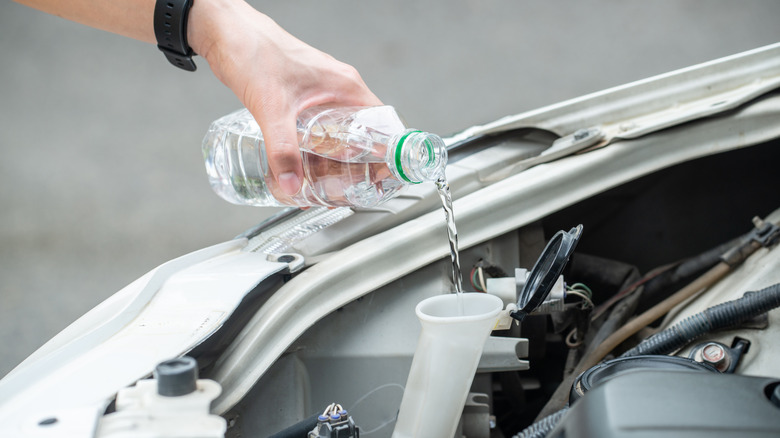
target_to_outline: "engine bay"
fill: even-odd
[[[772,343],[778,336],[778,313],[763,312],[714,331],[705,330],[672,350],[638,354],[629,352],[641,340],[720,303],[741,298],[744,293],[780,283],[780,255],[776,248],[779,214],[767,189],[780,186],[780,178],[772,158],[779,143],[775,142],[707,157],[654,173],[572,205],[538,221],[461,252],[466,290],[489,291],[494,280],[510,278],[517,268],[530,269],[554,233],[582,222],[583,235],[562,275],[560,302],[541,307],[518,324],[492,333],[469,394],[456,436],[475,437],[546,436],[520,433],[548,415],[559,416],[553,436],[625,436],[627,430],[639,430],[647,436],[677,436],[683,430],[705,430],[716,436],[732,436],[738,430],[779,431],[777,422],[762,422],[762,412],[772,412],[780,383]],[[413,307],[430,293],[445,293],[450,286],[446,260],[429,265],[348,304],[314,325],[286,351],[242,401],[228,413],[228,436],[244,436],[248,431],[284,429],[318,406],[327,406],[335,400],[344,405],[364,436],[390,436],[414,351],[404,340],[418,336]],[[684,304],[651,319],[600,357],[587,357],[616,330],[696,281],[729,258],[729,270],[692,293]],[[625,389],[632,377],[640,384],[634,392]],[[733,422],[735,408],[750,415]],[[275,411],[273,420],[258,413]],[[572,413],[560,412],[570,404]]]

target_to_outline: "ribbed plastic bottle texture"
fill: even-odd
[[[264,206],[343,206],[369,208],[377,205],[396,195],[406,185],[436,180],[443,175],[447,154],[443,140],[436,135],[407,128],[394,108],[390,106],[370,107],[316,107],[305,110],[298,116],[297,125],[300,150],[304,168],[304,179],[300,192],[293,196],[285,195],[277,185],[269,169],[263,136],[257,123],[247,110],[243,109],[225,116],[212,123],[203,141],[203,154],[210,183],[215,192],[227,201],[241,205]]]

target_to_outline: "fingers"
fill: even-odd
[[[294,196],[300,192],[304,176],[296,128],[296,113],[288,111],[277,113],[272,110],[272,114],[263,114],[259,117],[255,116],[263,134],[268,162],[270,170],[280,189],[288,196]]]
[[[252,94],[260,99],[245,99],[253,103],[259,100],[259,104],[249,108],[260,126],[264,136],[267,158],[272,175],[281,191],[288,196],[295,196],[300,192],[304,179],[304,171],[300,152],[296,118],[300,112],[308,107],[325,104],[370,106],[381,105],[381,101],[369,90],[353,67],[333,60],[333,64],[324,63],[329,69],[319,72],[316,82],[310,77],[305,78],[290,74],[275,86],[261,87]],[[290,81],[291,76],[298,81]],[[300,88],[303,83],[309,85]]]

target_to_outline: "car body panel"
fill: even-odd
[[[216,334],[231,315],[243,312],[242,301],[262,283],[294,269],[278,257],[284,252],[309,268],[296,273],[265,300],[221,353],[208,373],[224,390],[211,408],[217,415],[226,413],[248,395],[282,357],[287,353],[304,334],[337,310],[389,284],[402,289],[397,283],[449,256],[444,220],[434,186],[418,185],[379,208],[373,210],[288,212],[284,217],[253,230],[239,238],[171,261],[137,280],[73,324],[0,381],[0,435],[93,437],[100,417],[118,390],[150,375],[158,362],[186,353]],[[447,167],[462,250],[483,244],[583,200],[646,175],[699,158],[757,145],[780,137],[780,43],[741,54],[587,96],[468,129],[446,140],[455,159]],[[294,221],[300,214],[312,219],[301,226],[314,228],[278,246],[265,244],[277,236],[271,228]],[[419,295],[404,297],[413,302],[426,296],[450,292],[451,286],[439,276]],[[403,345],[388,343],[385,347],[407,355],[417,329],[407,321]],[[58,427],[44,428],[39,422],[56,415]]]
[[[93,436],[97,421],[118,390],[150,375],[155,366],[162,361],[185,354],[219,329],[242,301],[244,297],[262,281],[286,268],[286,264],[267,262],[265,255],[240,251],[246,244],[246,239],[237,239],[192,253],[162,265],[128,286],[76,322],[0,382],[0,436]],[[57,427],[42,427],[38,423],[47,418],[58,418]]]

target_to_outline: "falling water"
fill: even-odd
[[[441,200],[445,215],[451,257],[452,269],[452,275],[454,286],[459,298],[458,304],[461,315],[463,312],[461,295],[463,291],[461,269],[458,248],[458,236],[454,218],[450,188],[445,176],[441,176],[436,182],[438,193]]]

